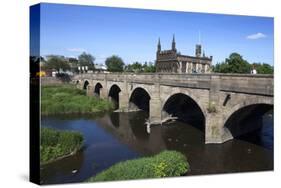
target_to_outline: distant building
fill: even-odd
[[[95,64],[95,72],[97,72],[108,73],[107,68],[104,64]]]
[[[77,72],[76,73],[78,72],[78,68],[79,64],[78,65],[79,62],[77,58],[71,57],[67,57],[65,58],[68,63],[69,63],[71,72],[73,73]]]
[[[78,60],[77,58],[70,57],[65,59],[71,64],[77,65],[79,61]]]
[[[161,50],[160,38],[158,41],[158,43],[156,55],[156,72],[160,72],[181,73],[209,73],[212,62],[212,56],[209,57],[205,56],[205,55],[204,51],[202,56],[202,48],[201,44],[197,44],[195,50],[195,56],[181,55],[178,51],[177,53],[175,38],[173,35],[172,45],[172,49],[168,50]]]

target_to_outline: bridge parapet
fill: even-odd
[[[273,75],[262,75],[240,74],[182,74],[170,74],[142,73],[138,74],[130,73],[92,73],[90,74],[80,74],[73,77],[76,79],[91,79],[98,80],[115,81],[122,82],[126,81],[130,83],[134,82],[137,83],[142,83],[151,84],[158,83],[161,85],[165,85],[181,87],[193,88],[208,89],[212,89],[211,81],[215,79],[217,82],[221,82],[217,86],[219,85],[219,90],[227,92],[243,93],[272,96],[274,95],[274,88]]]
[[[243,93],[260,95],[264,95],[273,96],[274,94],[274,88],[273,75],[263,75],[251,76],[253,75],[245,76],[234,76],[223,75],[220,79],[221,84],[220,89],[222,91],[226,91],[239,93]]]
[[[232,135],[224,125],[230,116],[238,110],[247,106],[262,104],[273,105],[274,88],[273,75],[228,74],[173,74],[143,73],[139,74],[129,73],[95,73],[93,74],[80,74],[73,77],[74,80],[80,80],[79,84],[80,88],[88,81],[89,85],[87,90],[90,95],[95,93],[95,87],[99,83],[103,89],[98,89],[99,93],[102,98],[108,98],[111,89],[114,85],[120,87],[120,92],[116,93],[116,96],[112,94],[111,97],[118,97],[119,110],[123,111],[130,110],[131,97],[136,88],[140,88],[147,92],[149,96],[149,117],[152,122],[161,122],[165,117],[165,113],[162,113],[165,103],[175,94],[182,94],[190,97],[198,105],[205,117],[205,143],[221,143],[226,141],[232,139]],[[141,100],[142,94],[139,93],[136,100]]]

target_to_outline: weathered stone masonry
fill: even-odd
[[[273,89],[273,75],[253,75],[219,74],[124,74],[81,74],[75,76],[73,82],[78,83],[77,86],[82,89],[86,81],[88,82],[87,91],[87,95],[94,95],[95,88],[98,83],[103,87],[100,90],[100,97],[108,99],[109,91],[114,84],[120,88],[119,97],[119,110],[124,111],[130,111],[130,106],[129,101],[131,95],[136,88],[142,88],[150,95],[149,108],[150,121],[159,122],[167,115],[163,111],[163,107],[166,101],[174,94],[181,93],[187,95],[195,101],[201,109],[205,117],[205,143],[222,143],[233,138],[229,130],[225,127],[225,123],[232,114],[238,110],[244,107],[255,104],[266,104],[273,105],[273,100],[274,96]],[[210,112],[210,106],[214,108],[216,112]]]

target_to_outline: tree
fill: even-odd
[[[88,66],[89,71],[90,70],[94,70],[95,68],[94,63],[95,59],[96,58],[89,53],[83,52],[82,54],[78,56],[78,62],[80,66]]]
[[[122,59],[116,55],[114,55],[112,56],[107,58],[105,62],[105,63],[107,67],[108,71],[115,72],[122,72],[124,69],[124,63]]]
[[[224,73],[229,73],[230,72],[230,68],[228,64],[225,62],[220,62],[222,63],[218,63],[212,67],[213,72]]]
[[[142,64],[138,62],[134,62],[133,64],[128,64],[130,65],[125,66],[125,70],[129,72],[142,72],[143,68]]]
[[[225,62],[223,62],[219,63],[212,67],[214,72],[225,73],[250,73],[251,71],[251,64],[250,64],[245,60],[243,58],[240,54],[236,53],[232,53],[228,58],[226,58]]]
[[[256,69],[258,74],[273,74],[274,70],[273,66],[270,65],[265,63],[253,63],[253,67]]]
[[[125,71],[130,72],[156,72],[156,68],[154,64],[151,62],[147,63],[149,62],[145,62],[144,64],[137,62],[132,63],[134,64],[129,64],[125,66]]]
[[[233,53],[229,56],[230,57],[226,59],[226,63],[228,64],[230,72],[233,73],[250,73],[251,71],[251,65],[245,60],[243,58],[240,54],[236,53]]]
[[[132,64],[132,67],[133,71],[138,72],[142,72],[142,68],[143,68],[141,63],[137,62],[136,62]]]
[[[143,71],[146,72],[156,72],[156,68],[154,64],[151,62],[150,61],[148,65],[146,61],[143,66]]]
[[[65,71],[70,69],[70,65],[68,63],[65,59],[65,58],[60,56],[56,56],[52,55],[53,56],[50,56],[48,60],[46,62],[43,67],[43,69],[50,70],[54,69],[58,72],[62,71],[61,70]]]

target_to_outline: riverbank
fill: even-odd
[[[84,145],[83,150],[74,155],[58,161],[45,165],[40,171],[43,184],[51,184],[81,182],[109,168],[113,165],[123,161],[140,158],[144,156],[149,156],[160,152],[159,148],[164,147],[169,149],[178,151],[185,155],[190,165],[190,170],[184,175],[188,176],[224,173],[264,171],[273,170],[274,164],[274,158],[273,151],[248,141],[234,139],[221,145],[205,144],[205,134],[200,130],[194,127],[178,121],[171,122],[166,126],[156,126],[151,128],[149,135],[144,124],[149,114],[142,111],[129,113],[104,113],[99,118],[95,115],[85,118],[85,115],[81,116],[59,115],[61,116],[44,116],[41,121],[43,126],[67,131],[77,131],[82,133],[84,138]],[[273,140],[268,138],[273,137],[273,116],[266,122],[266,127],[271,128],[267,131],[271,134],[262,135],[261,141],[273,143]],[[231,156],[232,160],[227,160],[224,166],[220,163],[225,160],[225,156]],[[74,174],[72,170],[78,170]],[[157,144],[154,143],[157,139]]]
[[[49,163],[66,157],[74,154],[81,149],[81,148],[83,144],[83,138],[82,134],[78,132],[66,131],[58,131],[54,129],[48,128],[41,128],[41,135],[40,156],[40,161],[41,165]]]
[[[102,112],[111,111],[113,108],[113,104],[109,101],[93,97],[86,96],[86,91],[78,89],[71,85],[51,85],[47,86],[42,86],[41,97],[41,115],[68,114],[85,114]]]
[[[185,156],[179,152],[175,151],[164,151],[152,157],[144,157],[137,159],[130,160],[118,163],[96,175],[88,180],[88,182],[107,181],[122,180],[143,179],[152,178],[171,177],[180,176],[186,174],[189,170],[189,164]]]

